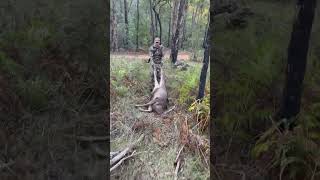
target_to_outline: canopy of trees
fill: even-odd
[[[118,1],[112,0],[111,5],[112,9],[111,14],[111,31],[110,33],[112,50],[116,51],[120,48],[125,49],[147,49],[153,41],[153,37],[157,36],[161,36],[162,44],[169,48],[172,42],[172,38],[176,29],[177,23],[179,4],[182,0],[124,0]],[[209,12],[209,0],[186,0],[183,7],[179,37],[180,40],[179,47],[187,50],[202,49],[203,38],[206,30],[207,19]]]

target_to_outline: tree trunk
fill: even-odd
[[[182,50],[183,46],[183,43],[185,39],[185,35],[187,27],[186,29],[187,14],[188,6],[188,0],[184,6],[185,8],[183,12],[182,28],[180,38],[180,47]]]
[[[115,3],[116,2],[112,1],[112,7],[111,12],[112,10],[111,19],[111,43],[112,51],[118,51],[118,42],[117,27],[117,23],[116,12]]]
[[[129,41],[129,31],[128,16],[128,11],[127,4],[127,0],[124,0],[124,10],[125,26],[126,35],[125,40],[125,48],[128,49],[129,44],[128,39]]]
[[[174,35],[175,29],[176,27],[177,15],[179,3],[179,0],[173,0],[173,7],[171,15],[171,37],[175,36]]]
[[[149,0],[150,10],[151,25],[151,26],[150,30],[151,28],[152,42],[154,40],[155,36],[154,21],[153,17],[152,2],[151,1],[153,0]]]
[[[153,10],[155,14],[155,16],[159,25],[160,37],[160,44],[162,41],[162,29],[160,17],[159,12],[157,12],[155,8],[156,8],[154,5]]]
[[[185,6],[186,0],[180,0],[179,11],[178,11],[177,26],[175,29],[174,36],[172,37],[171,50],[171,55],[172,63],[175,64],[177,60],[178,51],[179,45],[179,37],[182,24],[182,18],[183,12],[185,8]]]
[[[136,32],[137,32],[136,35],[136,51],[138,51],[139,45],[139,0],[137,0],[137,17]]]
[[[186,25],[187,11],[187,6],[186,4],[185,8],[186,6],[183,20],[183,26],[182,30],[183,28],[182,32],[181,41],[180,40],[181,44],[180,42],[180,48],[183,49],[183,45],[185,40],[186,28],[187,30]]]
[[[316,0],[298,0],[298,14],[294,22],[289,45],[288,50],[286,80],[285,86],[283,92],[283,98],[281,104],[280,110],[277,115],[277,120],[285,119],[289,119],[296,116],[300,111],[301,97],[303,89],[303,82],[306,69],[307,56],[311,31],[315,12],[316,4]],[[293,124],[290,124],[289,130],[293,128]],[[288,125],[288,120],[287,123],[281,125],[282,129],[284,125]]]
[[[199,88],[197,99],[198,99],[202,100],[204,96],[205,90],[206,80],[208,67],[210,59],[210,28],[210,23],[209,26],[206,31],[204,41],[203,43],[204,53],[203,65],[201,71],[200,77]]]
[[[197,9],[193,10],[192,19],[191,32],[194,32],[195,27],[196,23],[195,19],[198,12],[199,4],[198,5],[197,3],[196,8]],[[195,61],[196,61],[197,57],[196,58],[195,44],[194,33],[192,33],[191,36],[192,41],[191,45],[192,49],[192,60]]]
[[[159,25],[160,37],[159,35],[160,39],[160,44],[162,44],[162,26],[160,16],[160,14],[162,6],[164,6],[166,3],[159,5],[159,3],[152,6],[154,7],[152,8],[154,12],[156,19],[156,23],[157,21]],[[156,10],[156,6],[160,6],[159,7],[158,13]]]
[[[170,44],[171,30],[171,20],[172,22],[171,17],[170,15],[169,20],[169,25],[167,26],[169,26],[168,30],[168,34],[167,47],[168,47],[172,46]]]

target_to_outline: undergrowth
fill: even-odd
[[[192,103],[197,94],[198,84],[197,80],[200,75],[201,63],[190,63],[191,67],[184,71],[172,68],[170,62],[166,58],[164,65],[164,70],[166,81],[166,86],[169,98],[169,108],[175,105],[176,109],[169,113],[167,117],[162,118],[152,113],[144,113],[134,108],[134,104],[148,101],[150,82],[150,64],[146,63],[143,59],[129,59],[120,55],[115,56],[111,55],[110,67],[111,85],[110,83],[111,113],[111,151],[123,149],[128,143],[134,141],[142,132],[145,136],[144,142],[139,144],[136,150],[141,153],[133,159],[125,163],[111,174],[111,179],[130,179],[134,178],[141,179],[172,179],[174,175],[174,163],[177,153],[182,147],[179,136],[181,130],[180,126],[181,122],[188,120],[192,128],[197,122],[193,115],[200,112],[188,112],[188,108]],[[204,179],[209,179],[209,169],[203,160],[201,153],[197,151],[194,155],[191,150],[197,149],[185,149],[182,155],[184,160],[182,165],[183,169],[179,174],[179,178]],[[200,113],[201,119],[206,119],[209,113],[206,108],[205,111]],[[208,107],[208,100],[207,97],[203,102],[204,107]],[[199,110],[203,108],[199,104]]]
[[[213,47],[215,54],[214,69],[215,75],[214,80],[216,85],[217,117],[216,121],[219,150],[220,154],[218,163],[226,163],[230,166],[235,162],[241,161],[244,169],[251,163],[255,164],[261,171],[253,173],[253,170],[243,170],[248,176],[257,177],[264,177],[288,179],[319,179],[318,159],[319,155],[319,137],[318,130],[320,125],[317,121],[319,110],[317,102],[319,101],[319,64],[318,60],[319,54],[319,19],[320,15],[318,10],[314,21],[313,30],[309,49],[307,69],[304,84],[304,90],[302,98],[301,113],[297,119],[298,125],[293,132],[280,133],[274,126],[276,122],[269,118],[279,109],[279,102],[282,96],[282,89],[284,85],[287,51],[291,33],[294,14],[294,1],[260,1],[240,1],[240,7],[249,7],[254,14],[246,19],[247,23],[246,28],[228,29],[226,23],[227,16],[220,16],[215,18],[215,41],[218,45]]]

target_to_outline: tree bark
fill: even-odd
[[[153,10],[155,14],[156,19],[159,25],[160,37],[160,43],[162,40],[162,29],[161,22],[159,14],[156,10],[155,8],[156,8],[154,5]]]
[[[175,36],[174,35],[175,29],[176,29],[177,15],[179,3],[179,0],[173,0],[173,7],[171,15],[171,37]]]
[[[113,0],[112,5],[112,7],[111,12],[112,10],[111,19],[111,43],[112,51],[118,51],[118,42],[117,27],[117,23],[116,12],[115,3]]]
[[[210,57],[210,41],[209,43],[210,37],[210,23],[209,26],[206,31],[204,40],[203,44],[204,52],[203,65],[201,71],[200,77],[199,88],[197,99],[198,99],[202,100],[204,96],[205,91],[205,87],[206,83],[207,73]]]
[[[180,48],[183,49],[183,43],[185,39],[186,29],[186,20],[187,16],[188,2],[186,2],[185,7],[185,9],[183,15],[183,22],[182,31],[180,39]]]
[[[309,46],[309,41],[315,12],[316,4],[316,0],[298,0],[298,13],[296,17],[294,22],[289,45],[288,50],[286,80],[285,86],[283,91],[283,95],[280,109],[276,117],[277,120],[286,119],[290,119],[296,116],[300,111],[301,97],[303,89],[303,82],[306,69],[307,57],[308,50]],[[281,125],[282,128],[285,125],[289,125],[287,120],[287,123]],[[290,124],[289,130],[293,128],[293,124]]]
[[[171,46],[170,42],[171,32],[171,20],[172,22],[171,18],[172,18],[170,15],[169,20],[169,25],[167,26],[169,26],[168,30],[168,34],[167,47],[170,47]]]
[[[137,32],[136,35],[136,51],[138,51],[139,45],[139,0],[137,0],[137,17],[136,32]]]
[[[195,20],[198,13],[199,4],[197,2],[196,8],[197,9],[193,10],[192,19],[191,32],[194,32],[195,27],[196,23],[196,21]],[[191,34],[192,40],[191,46],[192,48],[192,60],[196,61],[195,60],[197,59],[196,54],[195,46],[194,33]]]
[[[129,31],[128,16],[128,11],[127,4],[127,0],[124,0],[124,11],[125,27],[126,34],[125,41],[125,48],[127,49],[129,44],[128,39],[129,41]]]
[[[155,29],[154,24],[153,13],[152,6],[152,2],[151,1],[153,0],[149,0],[150,10],[151,25],[151,26],[150,30],[151,28],[152,42],[154,40],[155,36]]]
[[[185,8],[185,6],[186,0],[180,0],[179,10],[178,12],[177,23],[177,27],[175,29],[174,36],[172,37],[171,50],[171,55],[172,63],[175,64],[177,60],[178,51],[179,45],[179,37],[182,24],[182,18],[183,12]]]

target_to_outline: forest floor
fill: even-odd
[[[106,128],[102,120],[106,118],[106,112],[97,111],[95,112],[83,112],[70,108],[66,103],[61,106],[36,113],[26,115],[17,121],[9,120],[1,121],[1,126],[6,128],[0,128],[0,156],[1,169],[0,174],[1,180],[22,180],[45,179],[62,179],[77,180],[82,179],[101,180],[105,179],[107,162],[104,156],[96,153],[92,147],[97,147],[103,151],[107,151],[107,141],[93,142],[84,141],[77,139],[77,136],[106,136]],[[11,165],[6,166],[7,161]]]
[[[192,100],[180,105],[178,101],[182,94],[181,90],[189,77],[197,79],[200,73],[202,63],[198,62],[187,62],[190,66],[187,72],[172,68],[168,59],[165,59],[164,68],[170,104],[168,108],[175,106],[175,109],[168,113],[165,117],[150,113],[141,112],[133,106],[138,103],[147,102],[149,94],[149,68],[150,64],[146,63],[147,55],[143,54],[137,56],[129,53],[129,55],[123,54],[112,54],[110,59],[111,77],[110,101],[111,107],[110,111],[111,115],[110,122],[110,137],[111,151],[117,151],[122,150],[130,144],[135,141],[143,134],[144,138],[137,146],[135,150],[138,154],[124,163],[113,171],[111,173],[111,179],[173,179],[175,175],[175,161],[178,153],[181,148],[181,129],[182,123],[187,122],[191,125],[194,121],[193,114],[187,111],[188,107]],[[184,148],[181,154],[184,160],[180,167],[182,167],[178,174],[179,179],[209,179],[209,167],[203,157],[199,153],[190,149]],[[208,132],[203,133],[194,131],[193,132],[208,140]],[[197,91],[197,86],[191,88],[192,90],[189,95],[195,96]],[[187,53],[183,53],[181,57],[187,56]]]
[[[131,59],[129,60],[136,59],[146,59],[146,61],[149,57],[148,52],[139,52],[127,51],[129,52],[124,52],[112,53],[113,57],[125,56],[126,59]],[[181,51],[183,52],[179,52],[177,59],[182,60],[190,60],[192,55],[191,53],[186,51]],[[168,52],[164,52],[164,59],[169,59],[170,55],[170,52],[166,51]]]

